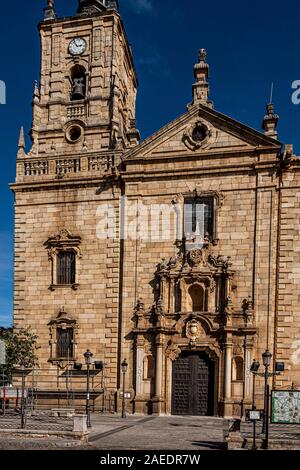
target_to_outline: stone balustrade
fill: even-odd
[[[79,105],[78,104],[74,105],[71,105],[67,107],[67,116],[69,119],[73,119],[82,118],[86,116],[86,108],[84,104],[83,105]]]
[[[86,155],[73,158],[59,158],[35,159],[29,158],[25,160],[18,160],[17,165],[17,182],[27,181],[39,179],[39,180],[43,179],[44,180],[63,177],[73,177],[77,175],[84,176],[101,175],[114,166],[114,156],[110,155],[96,155],[90,156]]]

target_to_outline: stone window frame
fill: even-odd
[[[65,311],[63,306],[57,316],[50,321],[48,325],[50,338],[49,342],[50,350],[50,355],[49,362],[57,363],[66,362],[76,362],[77,348],[78,324],[76,320]],[[58,329],[73,329],[73,341],[72,339],[73,347],[73,357],[57,357],[57,335]]]
[[[213,235],[210,241],[214,246],[218,245],[219,241],[218,221],[220,209],[223,205],[224,201],[224,195],[218,191],[210,190],[206,190],[202,191],[197,188],[195,190],[184,193],[177,194],[171,203],[176,207],[175,212],[179,209],[179,213],[177,213],[177,242],[181,243],[185,239],[184,226],[184,218],[185,214],[184,209],[185,201],[189,199],[190,200],[194,198],[205,199],[213,199]]]
[[[72,235],[67,229],[63,228],[59,232],[58,234],[51,237],[46,241],[44,245],[48,250],[48,258],[51,265],[51,282],[49,288],[52,291],[63,288],[77,290],[79,286],[78,280],[79,278],[78,272],[80,271],[80,259],[82,258],[82,254],[80,246],[81,244],[81,237],[77,235],[76,236]],[[76,264],[75,271],[75,283],[71,284],[58,284],[57,279],[57,266],[58,254],[67,251],[72,251],[76,254],[75,260]]]

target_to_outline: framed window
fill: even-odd
[[[214,237],[215,230],[214,217],[214,199],[211,197],[196,197],[192,198],[186,198],[184,202],[184,232],[185,238],[189,238],[194,235],[198,235],[203,239],[208,236],[212,240]]]
[[[50,339],[49,343],[50,349],[50,361],[55,362],[68,361],[72,361],[76,360],[76,355],[78,327],[77,320],[67,313],[63,306],[57,315],[48,323],[49,327]]]
[[[81,243],[81,237],[77,236],[71,235],[69,231],[62,228],[58,234],[49,238],[44,244],[48,250],[48,258],[51,264],[51,283],[49,289],[53,291],[57,288],[71,287],[75,290],[79,287],[78,280],[80,269],[80,260],[82,256],[80,247]]]
[[[59,358],[68,359],[72,359],[74,355],[74,349],[73,345],[74,339],[74,332],[73,328],[62,328],[58,327],[56,331],[56,357]]]
[[[61,251],[63,252],[58,252],[57,257],[57,285],[72,285],[76,283],[76,255],[74,251]]]

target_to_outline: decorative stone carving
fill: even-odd
[[[238,356],[243,357],[244,353],[243,349],[243,345],[239,343],[234,343],[233,346],[233,356]]]
[[[135,315],[136,319],[136,328],[144,326],[142,325],[145,313],[145,307],[144,303],[142,299],[139,299],[134,310]]]
[[[215,279],[211,278],[210,281],[210,291],[211,293],[215,292],[216,287],[216,283]]]
[[[223,320],[224,326],[226,326],[232,323],[233,306],[233,303],[231,298],[229,295],[226,300],[226,306],[224,310]]]
[[[175,344],[175,346],[172,342],[168,347],[166,352],[166,356],[172,361],[174,361],[179,357],[181,353],[181,349],[178,344]]]
[[[246,325],[251,322],[252,319],[254,314],[253,303],[251,296],[247,297],[249,298],[243,300],[242,307],[242,311],[243,309],[245,323]]]
[[[190,341],[190,346],[193,347],[197,344],[196,343],[197,339],[202,335],[200,334],[204,331],[200,323],[195,319],[192,320],[187,322],[186,325],[186,336]]]
[[[231,257],[225,257],[221,255],[217,256],[215,256],[212,254],[210,254],[209,257],[209,262],[214,266],[217,268],[221,268],[223,270],[227,270],[232,265],[230,261]]]
[[[203,265],[204,263],[203,249],[197,249],[189,252],[189,258],[192,264],[195,266]]]
[[[183,141],[186,146],[191,150],[196,151],[202,147],[206,147],[212,134],[211,130],[208,128],[207,124],[199,120],[195,123],[189,126],[186,130],[183,135]]]
[[[59,232],[55,235],[51,237],[46,241],[44,245],[48,248],[49,259],[52,259],[54,254],[56,253],[57,249],[62,250],[66,250],[71,248],[75,249],[76,252],[79,258],[82,254],[80,248],[81,241],[81,237],[77,235],[75,236],[70,234],[70,232],[65,228],[61,228]]]
[[[161,297],[160,296],[156,304],[156,313],[158,317],[164,315],[164,310],[163,301]]]
[[[64,307],[61,308],[57,316],[56,316],[48,323],[50,336],[50,340],[49,343],[51,351],[50,352],[50,361],[56,361],[55,355],[56,356],[55,352],[56,344],[56,333],[58,328],[62,329],[73,328],[73,343],[74,347],[73,356],[73,360],[76,356],[76,347],[77,341],[76,341],[78,330],[78,324],[76,320],[70,315],[65,311]],[[61,358],[60,361],[61,363]]]

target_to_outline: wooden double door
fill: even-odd
[[[215,368],[215,362],[204,352],[183,352],[173,364],[172,383],[172,414],[179,415],[212,416],[214,412]]]

